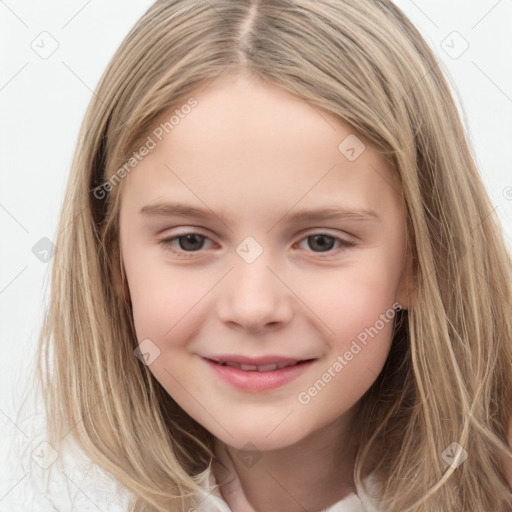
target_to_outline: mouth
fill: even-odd
[[[292,362],[283,361],[274,363],[260,364],[253,364],[241,363],[234,361],[220,361],[212,359],[206,358],[205,359],[220,366],[227,366],[238,369],[243,371],[258,372],[266,372],[279,370],[293,366],[297,366],[313,361],[314,359],[301,360],[291,361]]]
[[[259,358],[252,358],[236,355],[230,356],[211,356],[202,358],[210,367],[216,376],[226,383],[242,391],[255,393],[270,392],[298,378],[306,372],[317,359],[306,359],[302,360],[271,356]]]

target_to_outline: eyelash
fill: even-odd
[[[206,240],[210,240],[206,236],[196,232],[185,232],[172,237],[160,240],[159,243],[164,249],[169,251],[179,257],[186,259],[190,259],[194,257],[196,253],[200,253],[201,249],[194,251],[184,251],[182,250],[178,251],[173,248],[173,242],[178,239],[189,235],[198,235]],[[313,251],[309,251],[320,256],[320,258],[327,258],[331,256],[333,252],[336,253],[354,247],[356,243],[325,233],[319,232],[309,234],[301,239],[300,242],[314,236],[323,236],[334,239],[336,241],[340,242],[340,246],[336,252],[333,248],[325,253],[321,252],[316,253]]]

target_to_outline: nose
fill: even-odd
[[[255,262],[248,263],[243,260],[235,261],[234,268],[229,272],[221,286],[220,297],[218,297],[218,313],[221,321],[231,327],[256,332],[280,329],[290,321],[293,313],[293,299],[294,295],[285,279],[273,268],[269,265],[269,261],[264,252]]]

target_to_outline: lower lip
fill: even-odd
[[[220,378],[239,389],[246,391],[259,392],[274,389],[283,385],[298,377],[306,371],[315,360],[312,360],[280,369],[269,371],[244,371],[234,367],[217,364],[208,359],[204,359]]]

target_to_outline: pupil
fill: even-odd
[[[184,235],[180,237],[179,238],[180,244],[179,244],[181,249],[186,250],[190,250],[192,251],[200,249],[202,245],[202,243],[199,243],[199,247],[194,247],[194,240],[199,239],[204,239],[204,237],[200,235],[192,234],[187,234],[189,235]],[[192,243],[192,247],[187,247],[187,246],[190,242]],[[182,241],[185,240],[184,244],[183,245]],[[200,242],[204,241],[200,240]]]
[[[314,245],[317,244],[320,249],[328,250],[333,248],[334,242],[334,238],[330,236],[324,235],[314,235],[308,238],[315,240],[314,241],[314,242],[315,243],[311,244],[312,249]],[[332,241],[329,243],[318,243],[318,240],[322,240],[323,239],[329,239]]]

